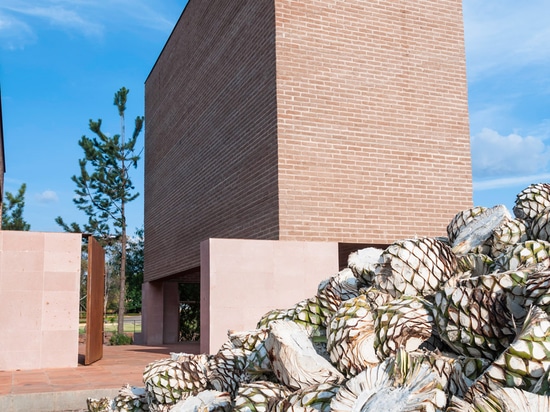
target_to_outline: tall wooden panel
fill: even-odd
[[[101,359],[103,355],[104,313],[105,264],[105,253],[101,245],[97,242],[93,236],[89,236],[88,245],[88,268],[87,291],[86,336],[86,348],[84,364],[88,365]]]

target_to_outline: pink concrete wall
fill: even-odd
[[[76,367],[78,363],[78,340],[79,286],[81,255],[81,234],[5,231],[0,231],[0,370]]]
[[[209,239],[201,243],[201,325],[200,352],[205,353],[216,353],[220,347],[227,339],[227,333],[229,329],[240,331],[255,329],[257,322],[267,312],[273,309],[286,309],[304,299],[314,296],[320,282],[338,272],[338,244],[334,242],[317,242],[223,239]]]
[[[163,288],[164,286],[162,282],[144,282],[142,286],[142,332],[134,335],[135,344],[158,345],[163,344],[163,333],[164,301]]]

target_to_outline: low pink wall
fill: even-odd
[[[81,259],[81,234],[8,231],[0,231],[0,370],[76,367],[78,363],[79,284]]]
[[[209,239],[201,243],[201,328],[200,349],[201,353],[216,353],[220,347],[227,339],[228,330],[244,331],[255,329],[257,323],[264,314],[273,309],[284,309],[289,308],[300,301],[315,295],[320,282],[338,273],[338,244],[334,242],[316,242],[222,239]]]

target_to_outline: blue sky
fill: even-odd
[[[23,182],[27,184],[24,217],[34,231],[62,231],[53,219],[61,215],[66,222],[86,223],[87,218],[73,203],[75,185],[69,178],[79,173],[78,160],[84,154],[78,143],[82,135],[93,136],[88,127],[89,120],[101,118],[103,132],[113,135],[121,132],[117,109],[113,104],[114,93],[123,86],[129,89],[126,117],[126,134],[132,134],[134,117],[144,114],[144,82],[184,8],[187,0],[111,0],[107,1],[85,0],[1,0],[0,5],[0,81],[2,92],[6,165],[5,190],[15,193]],[[139,167],[131,172],[131,178],[140,196],[127,206],[128,228],[130,232],[143,225],[143,157]],[[143,131],[137,145],[142,149],[144,136]]]
[[[112,97],[122,85],[130,89],[126,113],[127,133],[131,130],[135,116],[144,114],[144,82],[185,5],[187,0],[1,0],[0,5],[0,82],[2,89],[6,165],[5,190],[15,193],[23,182],[27,184],[26,202],[24,216],[33,231],[61,231],[53,219],[61,215],[66,221],[84,223],[87,219],[72,203],[75,186],[70,177],[78,173],[78,160],[83,153],[77,143],[82,135],[90,136],[88,120],[102,118],[104,133],[119,134],[119,121]],[[550,2],[543,0],[520,2],[508,0],[464,0],[464,14],[474,186],[474,204],[488,207],[503,203],[511,210],[517,193],[532,183],[550,181],[549,152],[550,120],[550,27],[547,22],[550,11]],[[129,205],[128,222],[130,232],[143,224],[143,196]],[[137,190],[143,195],[143,161],[131,176]],[[143,146],[143,133],[139,145]]]
[[[543,0],[524,2],[505,0],[464,0],[465,30],[473,175],[474,179],[474,203],[485,207],[504,203],[510,210],[518,193],[530,184],[550,181],[549,159],[550,115],[550,27],[547,20],[550,15],[550,2]]]

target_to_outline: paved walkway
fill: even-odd
[[[199,353],[199,343],[183,343],[160,346],[140,346],[136,345],[116,346],[104,346],[103,358],[93,364],[86,366],[80,364],[74,368],[46,369],[10,371],[0,371],[0,411],[9,412],[30,411],[34,412],[75,411],[86,410],[86,399],[90,397],[99,398],[105,396],[113,397],[123,385],[127,383],[133,386],[143,387],[142,377],[145,366],[151,362],[169,357],[171,352]],[[84,346],[79,347],[79,358],[83,360]]]

